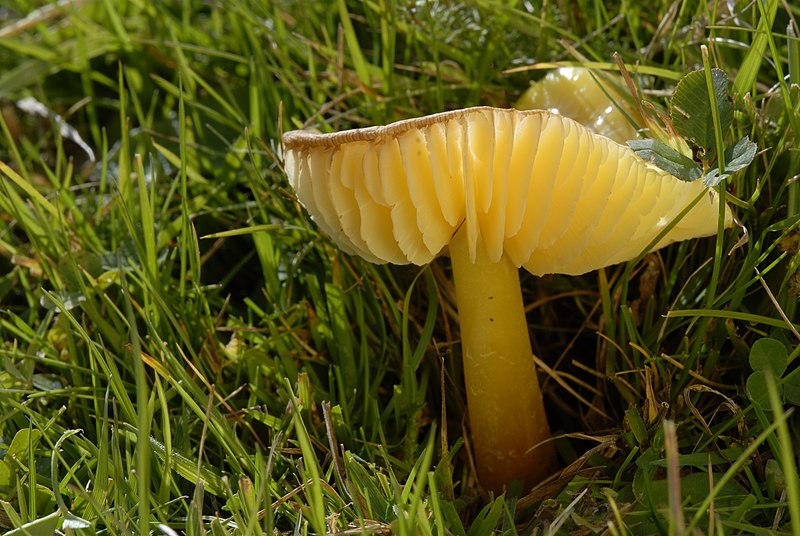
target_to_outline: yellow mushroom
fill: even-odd
[[[498,492],[511,480],[522,479],[528,487],[540,482],[555,467],[555,457],[536,373],[519,284],[519,266],[536,275],[553,273],[580,274],[630,259],[643,251],[691,202],[701,199],[656,245],[656,249],[675,241],[716,233],[719,199],[700,182],[684,182],[641,160],[627,147],[592,132],[570,119],[542,110],[523,111],[478,107],[397,122],[389,125],[325,134],[296,130],[283,136],[285,168],[291,185],[315,222],[346,252],[356,254],[372,262],[425,265],[449,247],[459,315],[471,438],[482,486]]]
[[[517,101],[514,107],[523,110],[542,109],[574,119],[594,132],[612,139],[621,143],[636,138],[636,130],[629,119],[641,123],[642,119],[637,109],[620,94],[617,88],[623,87],[622,78],[608,73],[592,73],[592,69],[581,67],[562,67],[549,72],[541,79],[533,83]]]

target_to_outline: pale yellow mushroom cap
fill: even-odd
[[[525,110],[542,109],[574,119],[594,132],[622,143],[637,137],[636,130],[625,115],[641,122],[639,112],[622,97],[612,84],[604,80],[599,73],[593,75],[591,69],[580,67],[562,67],[547,73],[545,77],[531,85],[515,104],[515,108]],[[622,85],[622,77],[615,77],[617,81]],[[605,74],[609,77],[614,75]]]
[[[478,107],[397,122],[389,125],[325,134],[295,130],[283,136],[285,169],[292,187],[316,223],[345,251],[376,263],[426,264],[443,251],[458,228],[465,224],[472,257],[480,239],[490,259],[497,262],[503,254],[535,275],[558,273],[577,275],[634,258],[701,193],[703,198],[658,243],[654,250],[676,241],[716,234],[719,198],[700,181],[685,182],[643,161],[631,149],[592,132],[571,119],[540,110],[525,111]],[[726,207],[726,226],[732,219]]]

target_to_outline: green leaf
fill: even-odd
[[[463,523],[453,503],[449,501],[441,501],[442,516],[449,531],[450,531],[457,536],[466,536],[466,532],[463,526]]]
[[[4,496],[13,490],[15,485],[14,470],[8,463],[3,460],[0,460],[0,496],[6,497]]]
[[[475,536],[495,533],[494,532],[503,513],[503,496],[497,498],[491,503],[485,506],[478,515],[468,531],[467,536]]]
[[[694,502],[706,497],[711,491],[709,484],[710,479],[717,483],[722,477],[721,473],[706,474],[702,472],[696,472],[682,475],[680,481],[680,491],[682,502],[694,504]],[[748,493],[742,486],[734,481],[729,481],[717,493],[715,504],[730,507],[739,504]],[[669,481],[665,479],[651,481],[649,491],[649,501],[658,506],[666,506],[669,502]]]
[[[757,145],[749,140],[749,135],[741,139],[732,147],[728,148],[725,152],[726,172],[731,173],[743,169],[749,165],[753,160],[757,150]]]
[[[767,404],[767,397],[766,378],[763,371],[756,371],[749,375],[746,381],[746,391],[748,396],[753,403],[763,407]]]
[[[745,168],[752,162],[757,151],[757,145],[749,140],[749,136],[745,136],[734,145],[726,149],[725,154],[725,173],[719,176],[719,167],[715,168],[709,171],[704,178],[704,185],[711,187],[715,186],[723,180],[735,172]]]
[[[56,512],[25,524],[13,530],[6,533],[6,536],[52,536],[55,532],[58,526],[60,519],[60,512]]]
[[[25,464],[28,459],[29,449],[35,449],[39,442],[42,436],[42,432],[37,429],[31,429],[25,428],[18,431],[15,435],[6,453],[4,460],[16,459],[19,464]]]
[[[786,402],[795,405],[800,405],[800,369],[796,369],[788,374],[784,380],[784,397]]]
[[[771,370],[774,378],[780,378],[786,369],[788,362],[788,353],[786,348],[780,341],[770,338],[763,338],[758,340],[752,345],[749,357],[749,361],[751,368],[755,371],[760,371]]]
[[[708,93],[704,70],[697,70],[688,74],[678,83],[671,101],[670,111],[672,122],[679,133],[709,154],[714,152],[714,126],[712,117],[711,100]],[[724,72],[720,69],[712,69],[712,79],[722,131],[726,133],[733,121],[733,108],[728,89],[728,80]]]
[[[748,376],[746,383],[746,389],[748,396],[753,403],[759,406],[766,411],[771,411],[768,397],[767,376],[763,370],[757,370]],[[782,386],[776,386],[776,387],[782,395]],[[775,376],[772,376],[773,380],[774,381]]]
[[[647,441],[648,437],[647,429],[643,419],[636,408],[629,408],[625,413],[624,421],[630,429],[639,444],[643,444]]]
[[[752,345],[749,356],[749,363],[754,372],[749,376],[746,382],[746,389],[749,397],[753,403],[759,405],[766,411],[771,411],[768,397],[768,376],[767,371],[769,371],[770,381],[774,382],[780,395],[784,396],[785,386],[777,383],[788,366],[788,352],[786,346],[778,340],[770,338],[761,338]]]
[[[649,162],[680,179],[690,182],[696,180],[702,176],[702,171],[698,163],[658,140],[652,139],[646,139],[644,140],[630,140],[627,143],[640,158]]]

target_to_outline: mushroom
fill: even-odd
[[[640,159],[627,147],[592,132],[570,119],[542,110],[524,111],[477,107],[396,122],[389,125],[325,134],[308,131],[288,131],[283,137],[285,170],[298,198],[317,225],[345,251],[375,263],[426,265],[449,247],[456,292],[471,438],[480,482],[484,488],[498,492],[512,480],[521,479],[528,488],[544,479],[555,466],[555,456],[537,377],[519,283],[519,266],[536,275],[555,273],[581,274],[630,259],[648,249],[657,249],[675,241],[715,234],[720,200],[700,182],[684,182]],[[670,224],[670,230],[654,245],[655,238]],[[676,222],[676,217],[693,202],[694,206]]]
[[[641,122],[641,116],[632,104],[628,102],[616,88],[623,85],[622,77],[615,77],[609,73],[593,73],[591,69],[582,67],[562,67],[549,72],[541,79],[533,83],[517,101],[513,107],[524,110],[542,109],[574,119],[594,132],[608,137],[621,143],[636,138],[636,130],[629,119]]]

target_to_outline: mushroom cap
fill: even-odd
[[[288,131],[283,138],[285,168],[291,185],[317,225],[347,253],[359,255],[370,262],[425,265],[442,252],[460,226],[465,225],[472,259],[479,239],[490,259],[496,262],[504,255],[537,276],[550,273],[580,274],[637,257],[692,201],[699,200],[652,249],[657,249],[673,242],[717,233],[719,198],[700,181],[685,182],[642,160],[628,147],[594,133],[573,120],[542,110],[525,111],[477,107],[396,122],[389,125],[324,134],[307,131]],[[732,219],[726,206],[726,226]]]
[[[623,83],[621,77],[605,72],[605,79],[601,73],[593,74],[590,68],[569,66],[558,68],[547,73],[544,78],[532,84],[515,104],[515,108],[524,110],[543,109],[575,120],[596,133],[610,138],[621,143],[636,138],[636,130],[626,117],[626,114],[641,123],[641,118],[638,111],[615,88]]]

